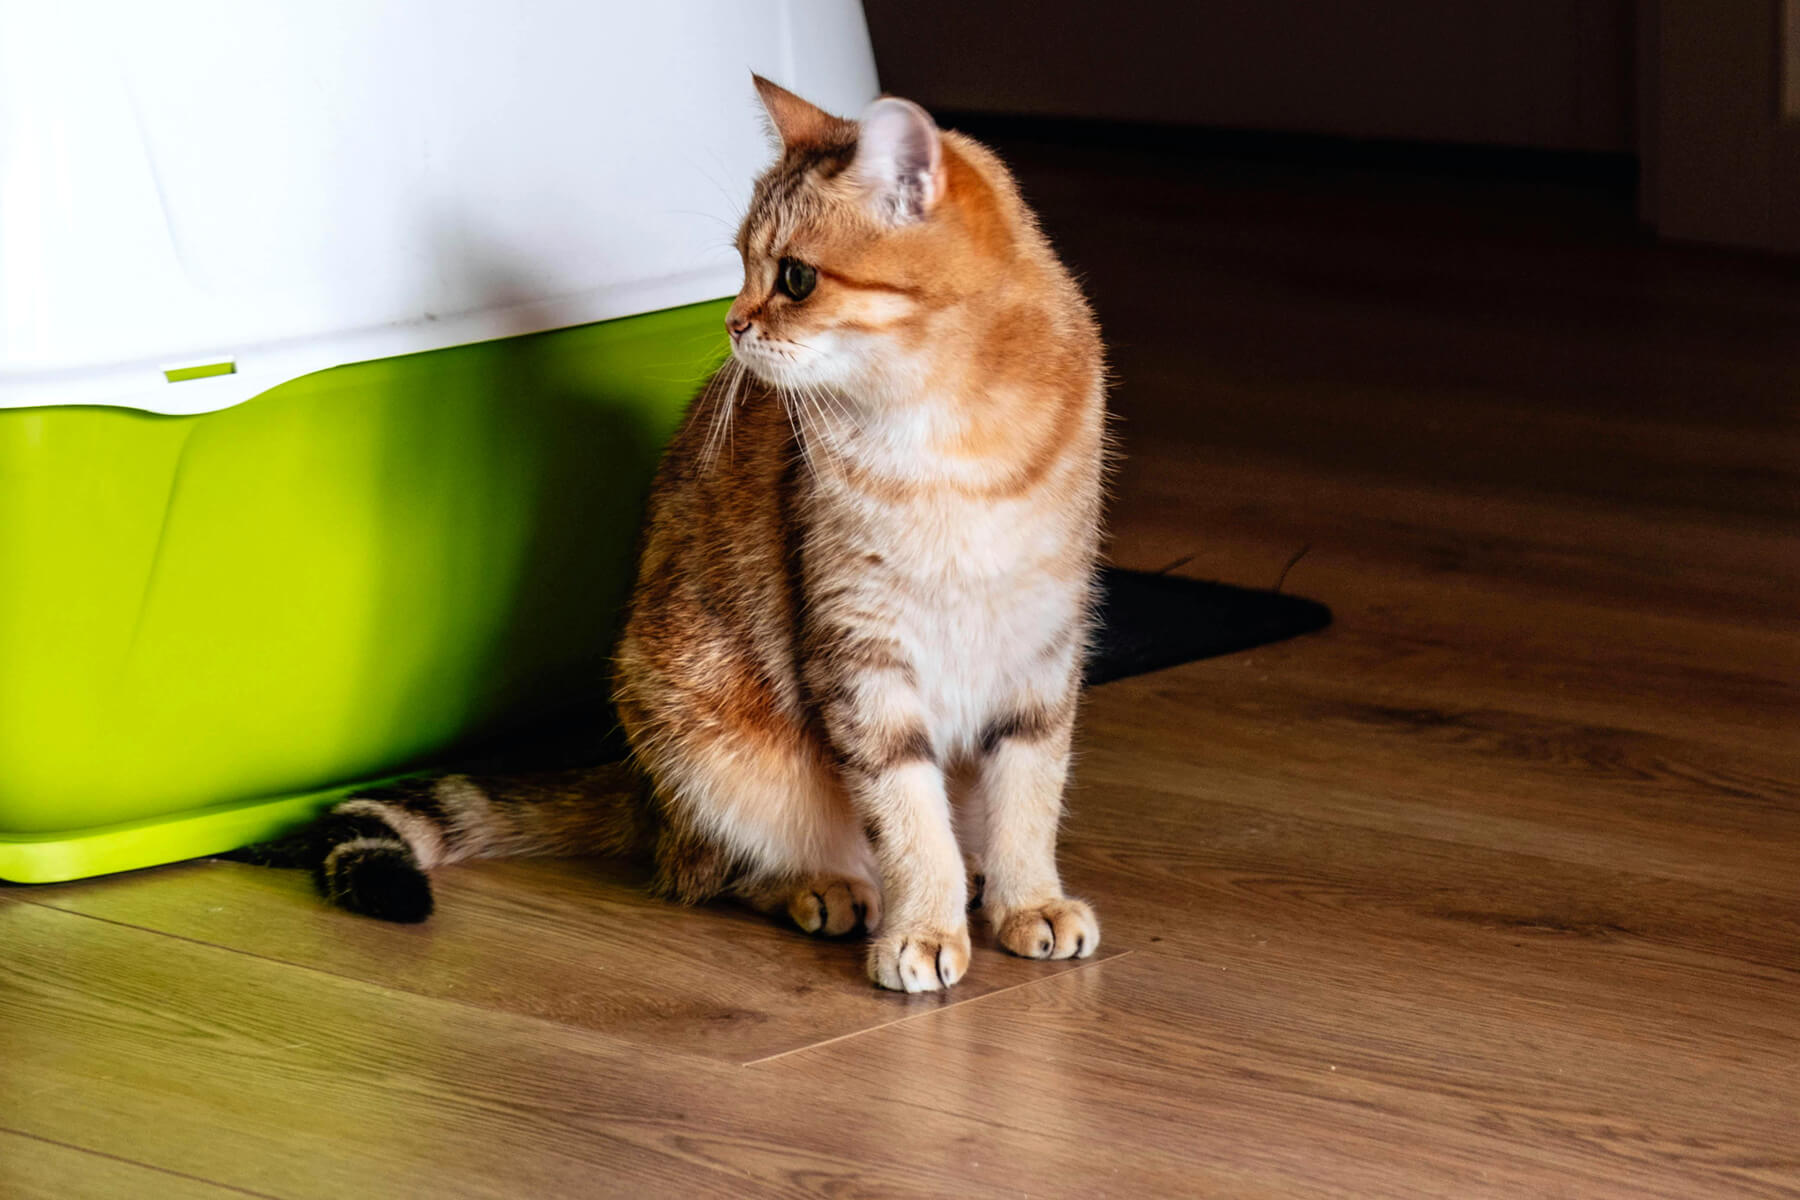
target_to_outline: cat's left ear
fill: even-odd
[[[852,169],[871,206],[886,220],[897,225],[923,220],[944,192],[944,164],[939,130],[924,109],[910,101],[886,96],[873,102],[860,117],[857,147]]]
[[[772,131],[784,148],[827,143],[838,130],[847,126],[847,122],[831,116],[816,106],[762,76],[752,73],[752,80],[761,100]]]

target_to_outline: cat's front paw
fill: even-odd
[[[912,993],[933,991],[953,985],[963,977],[970,961],[971,945],[968,927],[965,921],[954,929],[895,931],[887,932],[872,942],[868,962],[869,976],[880,987]]]
[[[1069,898],[1058,898],[1043,903],[993,914],[994,926],[1001,945],[1014,954],[1029,958],[1048,959],[1084,958],[1090,956],[1099,944],[1100,933],[1097,919],[1091,907],[1083,901]]]

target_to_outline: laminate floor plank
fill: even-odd
[[[1147,905],[1186,907],[1190,896],[1209,892],[1211,904],[1242,904],[1239,887],[1266,888],[1271,902],[1300,902],[1304,920],[1306,904],[1338,905],[1371,922],[1397,919],[1403,914],[1432,920],[1558,930],[1598,937],[1630,937],[1655,945],[1712,953],[1779,970],[1800,971],[1800,905],[1791,886],[1771,895],[1754,887],[1730,887],[1638,871],[1624,856],[1612,864],[1476,846],[1460,841],[1327,819],[1296,808],[1301,789],[1245,779],[1242,793],[1268,797],[1261,805],[1192,791],[1160,792],[1141,784],[1112,788],[1105,797],[1079,793],[1066,858],[1069,880],[1087,883],[1090,868],[1104,879],[1136,883],[1150,894]],[[1150,775],[1158,768],[1138,762],[1133,774]],[[1128,904],[1143,898],[1127,892]]]
[[[1249,659],[1238,665],[1178,672],[1117,685],[1118,692],[1090,700],[1083,740],[1083,764],[1072,799],[1078,813],[1099,804],[1093,825],[1130,822],[1141,812],[1176,826],[1193,819],[1196,804],[1245,806],[1493,851],[1537,855],[1575,866],[1631,869],[1634,873],[1788,900],[1800,900],[1793,848],[1800,838],[1800,764],[1786,756],[1723,752],[1704,741],[1581,725],[1500,708],[1439,706],[1417,696],[1368,697]],[[1178,727],[1143,719],[1145,710],[1179,711],[1200,737],[1178,738]],[[1137,786],[1159,788],[1160,802],[1109,803],[1112,790]]]

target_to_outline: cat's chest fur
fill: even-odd
[[[896,501],[841,494],[826,500],[819,511],[823,541],[832,548],[831,561],[808,582],[825,615],[854,623],[866,635],[890,639],[906,659],[934,743],[954,755],[968,750],[1035,685],[1066,676],[1070,654],[1077,652],[1085,610],[1092,541],[1072,512],[1038,495],[998,499],[947,490]]]

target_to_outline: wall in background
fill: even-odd
[[[1781,57],[1782,67],[1782,117],[1788,121],[1800,121],[1800,0],[1786,0],[1783,5]]]
[[[1099,4],[1086,0],[1035,0],[1030,6],[963,0],[864,0],[883,88],[938,109],[1186,123],[1226,128],[1624,153],[1636,150],[1635,0],[1361,0],[1353,5],[1324,0],[1152,0]]]
[[[1800,111],[1791,79],[1800,66],[1800,0],[1645,0],[1646,132],[1642,205],[1644,215],[1664,237],[1800,254]]]

